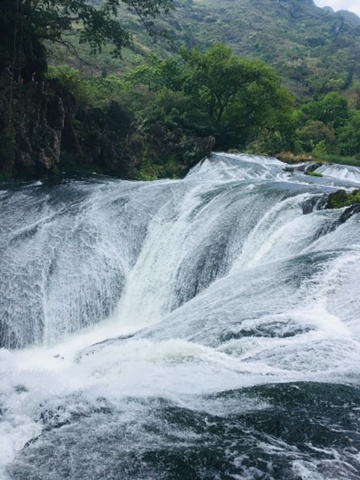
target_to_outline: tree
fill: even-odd
[[[308,103],[303,106],[302,111],[308,119],[322,122],[327,125],[329,125],[336,129],[346,123],[349,117],[349,103],[347,98],[336,92],[332,92],[319,99]]]
[[[108,42],[112,43],[114,47],[111,53],[116,57],[121,56],[121,50],[131,42],[131,33],[119,22],[118,11],[121,3],[126,4],[133,12],[139,16],[145,28],[151,33],[155,32],[153,18],[163,10],[168,11],[172,6],[172,0],[103,0],[97,5],[87,0],[2,0],[0,8],[0,27],[4,37],[0,51],[0,66],[4,67],[10,64],[21,69],[28,62],[32,63],[27,69],[31,66],[35,71],[43,71],[46,66],[44,50],[42,46],[42,41],[59,42],[73,48],[66,39],[66,35],[75,28],[80,32],[80,42],[89,44],[93,53],[100,52],[103,46]],[[35,62],[40,59],[39,65]]]
[[[316,121],[309,121],[303,128],[299,130],[299,139],[303,148],[307,152],[313,151],[314,147],[320,143],[325,143],[330,149],[334,149],[336,142],[336,137],[334,128],[329,125],[325,125],[322,121],[314,120]]]
[[[160,121],[171,127],[179,127],[191,135],[206,136],[211,135],[215,137],[217,148],[222,149],[244,147],[250,142],[261,138],[262,145],[272,145],[271,150],[288,148],[295,131],[295,123],[293,115],[293,98],[281,84],[281,78],[261,61],[239,58],[233,55],[230,48],[221,44],[216,44],[203,53],[197,48],[190,50],[182,48],[180,59],[160,60],[152,57],[148,63],[135,68],[126,78],[132,87],[139,85],[147,87],[144,93],[144,104],[148,104],[145,95],[151,95],[152,102],[145,116],[153,122]]]
[[[349,120],[343,127],[339,129],[339,135],[338,142],[339,150],[341,155],[350,155],[356,156],[360,159],[360,111],[356,110],[352,110]]]
[[[172,90],[181,90],[183,81],[182,72],[183,70],[176,59],[159,60],[155,55],[149,55],[146,63],[143,63],[133,69],[126,77],[128,83],[133,86],[141,84],[147,86],[150,91],[159,91],[164,88]]]
[[[265,65],[262,61],[239,58],[233,55],[230,48],[221,44],[216,44],[202,54],[197,47],[189,51],[185,49],[181,50],[182,57],[185,62],[184,81],[184,91],[190,95],[192,99],[193,108],[202,118],[205,131],[216,136],[218,148],[242,147],[261,136],[266,137],[280,136],[284,135],[290,138],[294,130],[294,124],[292,120],[293,102],[292,96],[281,85],[281,79],[272,68]]]

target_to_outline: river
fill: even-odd
[[[359,480],[360,474],[360,213],[344,219],[344,209],[325,210],[326,195],[340,188],[360,188],[360,169],[337,165],[320,167],[321,177],[307,176],[301,170],[285,171],[284,164],[272,158],[243,155],[216,154],[194,168],[185,179],[147,182],[129,182],[106,177],[68,178],[25,183],[3,183],[0,187],[0,300],[0,480]]]

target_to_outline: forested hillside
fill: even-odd
[[[69,63],[88,72],[106,71],[108,73],[122,73],[138,62],[139,58],[151,52],[155,53],[164,58],[177,52],[182,44],[189,48],[196,45],[204,50],[217,41],[229,45],[236,55],[259,58],[273,66],[295,93],[302,96],[325,93],[334,89],[345,90],[351,87],[354,77],[358,76],[360,71],[360,18],[349,12],[334,12],[329,8],[317,8],[312,0],[224,0],[177,0],[175,4],[175,10],[157,19],[157,31],[166,30],[172,43],[161,41],[154,45],[146,33],[140,20],[136,17],[124,6],[121,11],[122,20],[134,34],[133,47],[123,52],[124,60],[111,59],[108,54],[110,47],[104,49],[103,53],[92,58],[86,48],[80,47],[80,55],[88,63],[84,63],[64,49],[53,48],[53,63]]]
[[[171,0],[132,0],[131,4],[124,0],[71,0],[40,2],[33,0],[7,1],[0,6],[0,27],[5,39],[0,48],[0,173],[3,177],[34,176],[61,171],[92,171],[130,178],[180,177],[213,149],[223,151],[235,150],[276,156],[288,162],[311,161],[331,161],[355,164],[360,162],[360,79],[358,58],[360,58],[360,18],[347,12],[335,13],[330,9],[318,9],[311,0],[262,0],[252,3],[248,0],[224,0],[221,4],[211,0],[182,0],[174,4]]]

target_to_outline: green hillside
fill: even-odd
[[[310,0],[226,0],[178,0],[175,4],[175,11],[157,20],[157,29],[167,29],[172,40],[172,45],[163,40],[154,45],[137,18],[124,7],[121,14],[122,22],[134,32],[134,44],[132,49],[124,50],[123,60],[115,60],[110,58],[106,49],[94,58],[80,45],[80,56],[86,61],[82,64],[77,57],[62,49],[53,49],[52,62],[57,63],[68,63],[89,73],[104,71],[108,73],[122,73],[150,51],[162,57],[172,55],[183,45],[190,47],[197,45],[204,50],[217,41],[231,46],[236,55],[259,58],[275,67],[293,91],[302,96],[323,93],[332,90],[346,90],[360,74],[360,18],[349,12],[334,12],[329,8],[319,8]]]
[[[142,23],[122,1],[109,0],[101,7],[102,0],[93,0],[95,7],[86,0],[73,4],[71,0],[64,0],[65,9],[60,15],[57,0],[38,5],[35,0],[23,0],[20,10],[9,0],[0,9],[0,22],[5,33],[0,62],[0,169],[6,177],[35,174],[52,170],[58,165],[65,170],[97,171],[127,178],[179,177],[213,149],[275,155],[289,162],[309,161],[331,161],[360,164],[360,80],[358,59],[360,55],[360,18],[347,12],[335,13],[330,8],[320,9],[310,0],[258,0],[255,4],[249,0],[179,0],[171,14],[163,15],[155,8],[147,17],[156,17],[149,29],[157,31],[158,44],[152,44],[145,18]],[[172,0],[135,0],[148,13],[147,5],[169,5]],[[67,2],[74,6],[72,13],[81,12],[82,18],[67,15]],[[114,1],[123,5],[120,11],[113,9],[108,16],[108,6]],[[81,42],[87,42],[94,51],[100,52],[94,58]],[[129,38],[127,32],[133,32],[133,47],[125,49]],[[123,53],[123,59],[113,59],[112,51]],[[70,49],[58,46],[70,41]],[[109,40],[115,44],[100,49]],[[167,30],[168,42],[162,37]],[[51,65],[45,77],[47,62]]]

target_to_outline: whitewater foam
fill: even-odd
[[[183,468],[183,480],[192,476],[179,459],[186,457],[199,478],[279,478],[328,479],[331,467],[339,478],[355,479],[359,463],[357,454],[342,447],[337,435],[350,436],[357,449],[356,426],[347,428],[331,417],[331,398],[349,407],[349,416],[359,408],[360,336],[359,309],[360,281],[359,214],[340,224],[341,210],[323,210],[320,200],[327,192],[355,180],[358,171],[348,167],[334,168],[321,179],[308,181],[304,174],[284,172],[281,161],[265,157],[217,154],[195,167],[185,180],[142,183],[97,179],[67,182],[52,186],[32,184],[25,188],[7,187],[2,199],[0,246],[4,252],[0,282],[3,305],[0,321],[2,348],[0,352],[0,477],[18,480],[44,478],[111,479],[124,470],[128,479],[167,479]],[[291,421],[281,410],[296,411],[298,421],[310,417],[300,441],[296,438]],[[327,428],[325,435],[312,435],[315,428]],[[306,400],[306,412],[297,396]],[[307,436],[313,438],[313,448],[309,446]],[[213,452],[210,458],[203,445]],[[281,430],[276,426],[289,421]]]

